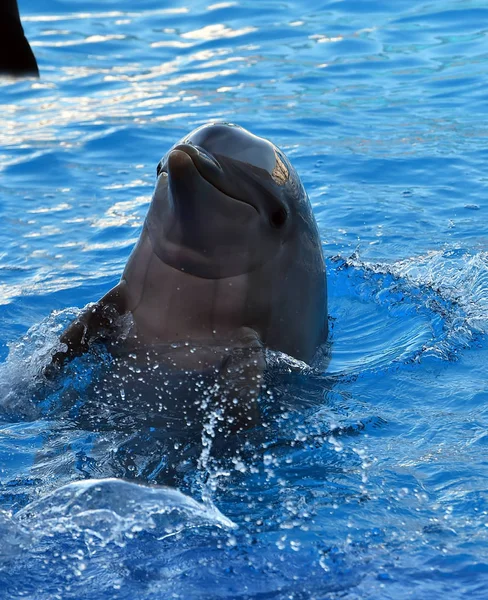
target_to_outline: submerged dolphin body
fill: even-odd
[[[250,405],[259,393],[265,362],[263,348],[277,350],[309,363],[327,335],[327,311],[325,266],[318,230],[307,195],[295,171],[283,153],[270,142],[232,124],[213,123],[198,128],[172,147],[157,166],[157,181],[151,204],[139,239],[130,256],[119,283],[95,304],[88,307],[67,329],[61,337],[62,347],[52,358],[55,366],[87,350],[92,342],[107,341],[115,357],[123,354],[150,374],[155,370],[150,365],[162,365],[172,372],[217,372],[231,393],[232,402]],[[155,387],[157,377],[150,375]],[[246,419],[254,421],[254,417],[247,414]]]

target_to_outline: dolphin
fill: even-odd
[[[115,343],[137,351],[161,344],[192,344],[199,347],[252,348],[263,347],[283,352],[309,364],[317,349],[326,339],[328,330],[325,264],[318,230],[309,199],[296,172],[282,151],[269,141],[231,123],[210,123],[196,129],[173,146],[158,164],[156,186],[140,237],[129,258],[119,283],[96,303],[86,308],[61,336],[63,347],[53,356],[53,365],[86,351],[95,340],[117,340],[119,316],[130,314],[131,322],[128,333]]]

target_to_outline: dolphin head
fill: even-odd
[[[308,361],[327,334],[327,311],[325,265],[319,233],[309,200],[297,174],[282,151],[270,142],[238,126],[226,123],[211,123],[195,130],[172,147],[158,164],[156,185],[142,233],[126,265],[122,278],[125,284],[126,304],[133,316],[138,336],[147,340],[202,339],[206,336],[228,336],[242,327],[254,330],[266,346]]]
[[[298,176],[283,153],[270,142],[236,125],[225,123],[211,123],[196,129],[172,147],[157,165],[157,181],[150,209],[145,223],[154,251],[163,262],[175,268],[200,277],[211,279],[230,277],[254,271],[278,255],[301,222],[306,223],[310,220],[308,199]]]

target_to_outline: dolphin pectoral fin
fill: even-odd
[[[262,389],[266,364],[264,347],[256,332],[248,328],[242,328],[234,341],[236,345],[230,354],[223,362],[220,368],[221,389],[220,402],[231,431],[235,433],[251,428],[261,423],[261,415],[258,402],[259,396]]]
[[[125,287],[127,283],[123,280],[95,303],[86,307],[79,317],[72,322],[62,334],[59,341],[66,346],[66,349],[54,353],[50,363],[44,370],[44,375],[49,378],[67,361],[79,356],[88,350],[91,343],[104,339],[108,339],[113,331],[116,320],[127,311]]]

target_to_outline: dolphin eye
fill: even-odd
[[[280,208],[272,213],[270,218],[270,222],[273,227],[277,228],[281,228],[285,223],[288,217],[288,215],[285,209],[284,208]]]
[[[156,171],[157,176],[158,178],[160,174],[162,169],[162,165],[160,161],[157,166]]]

